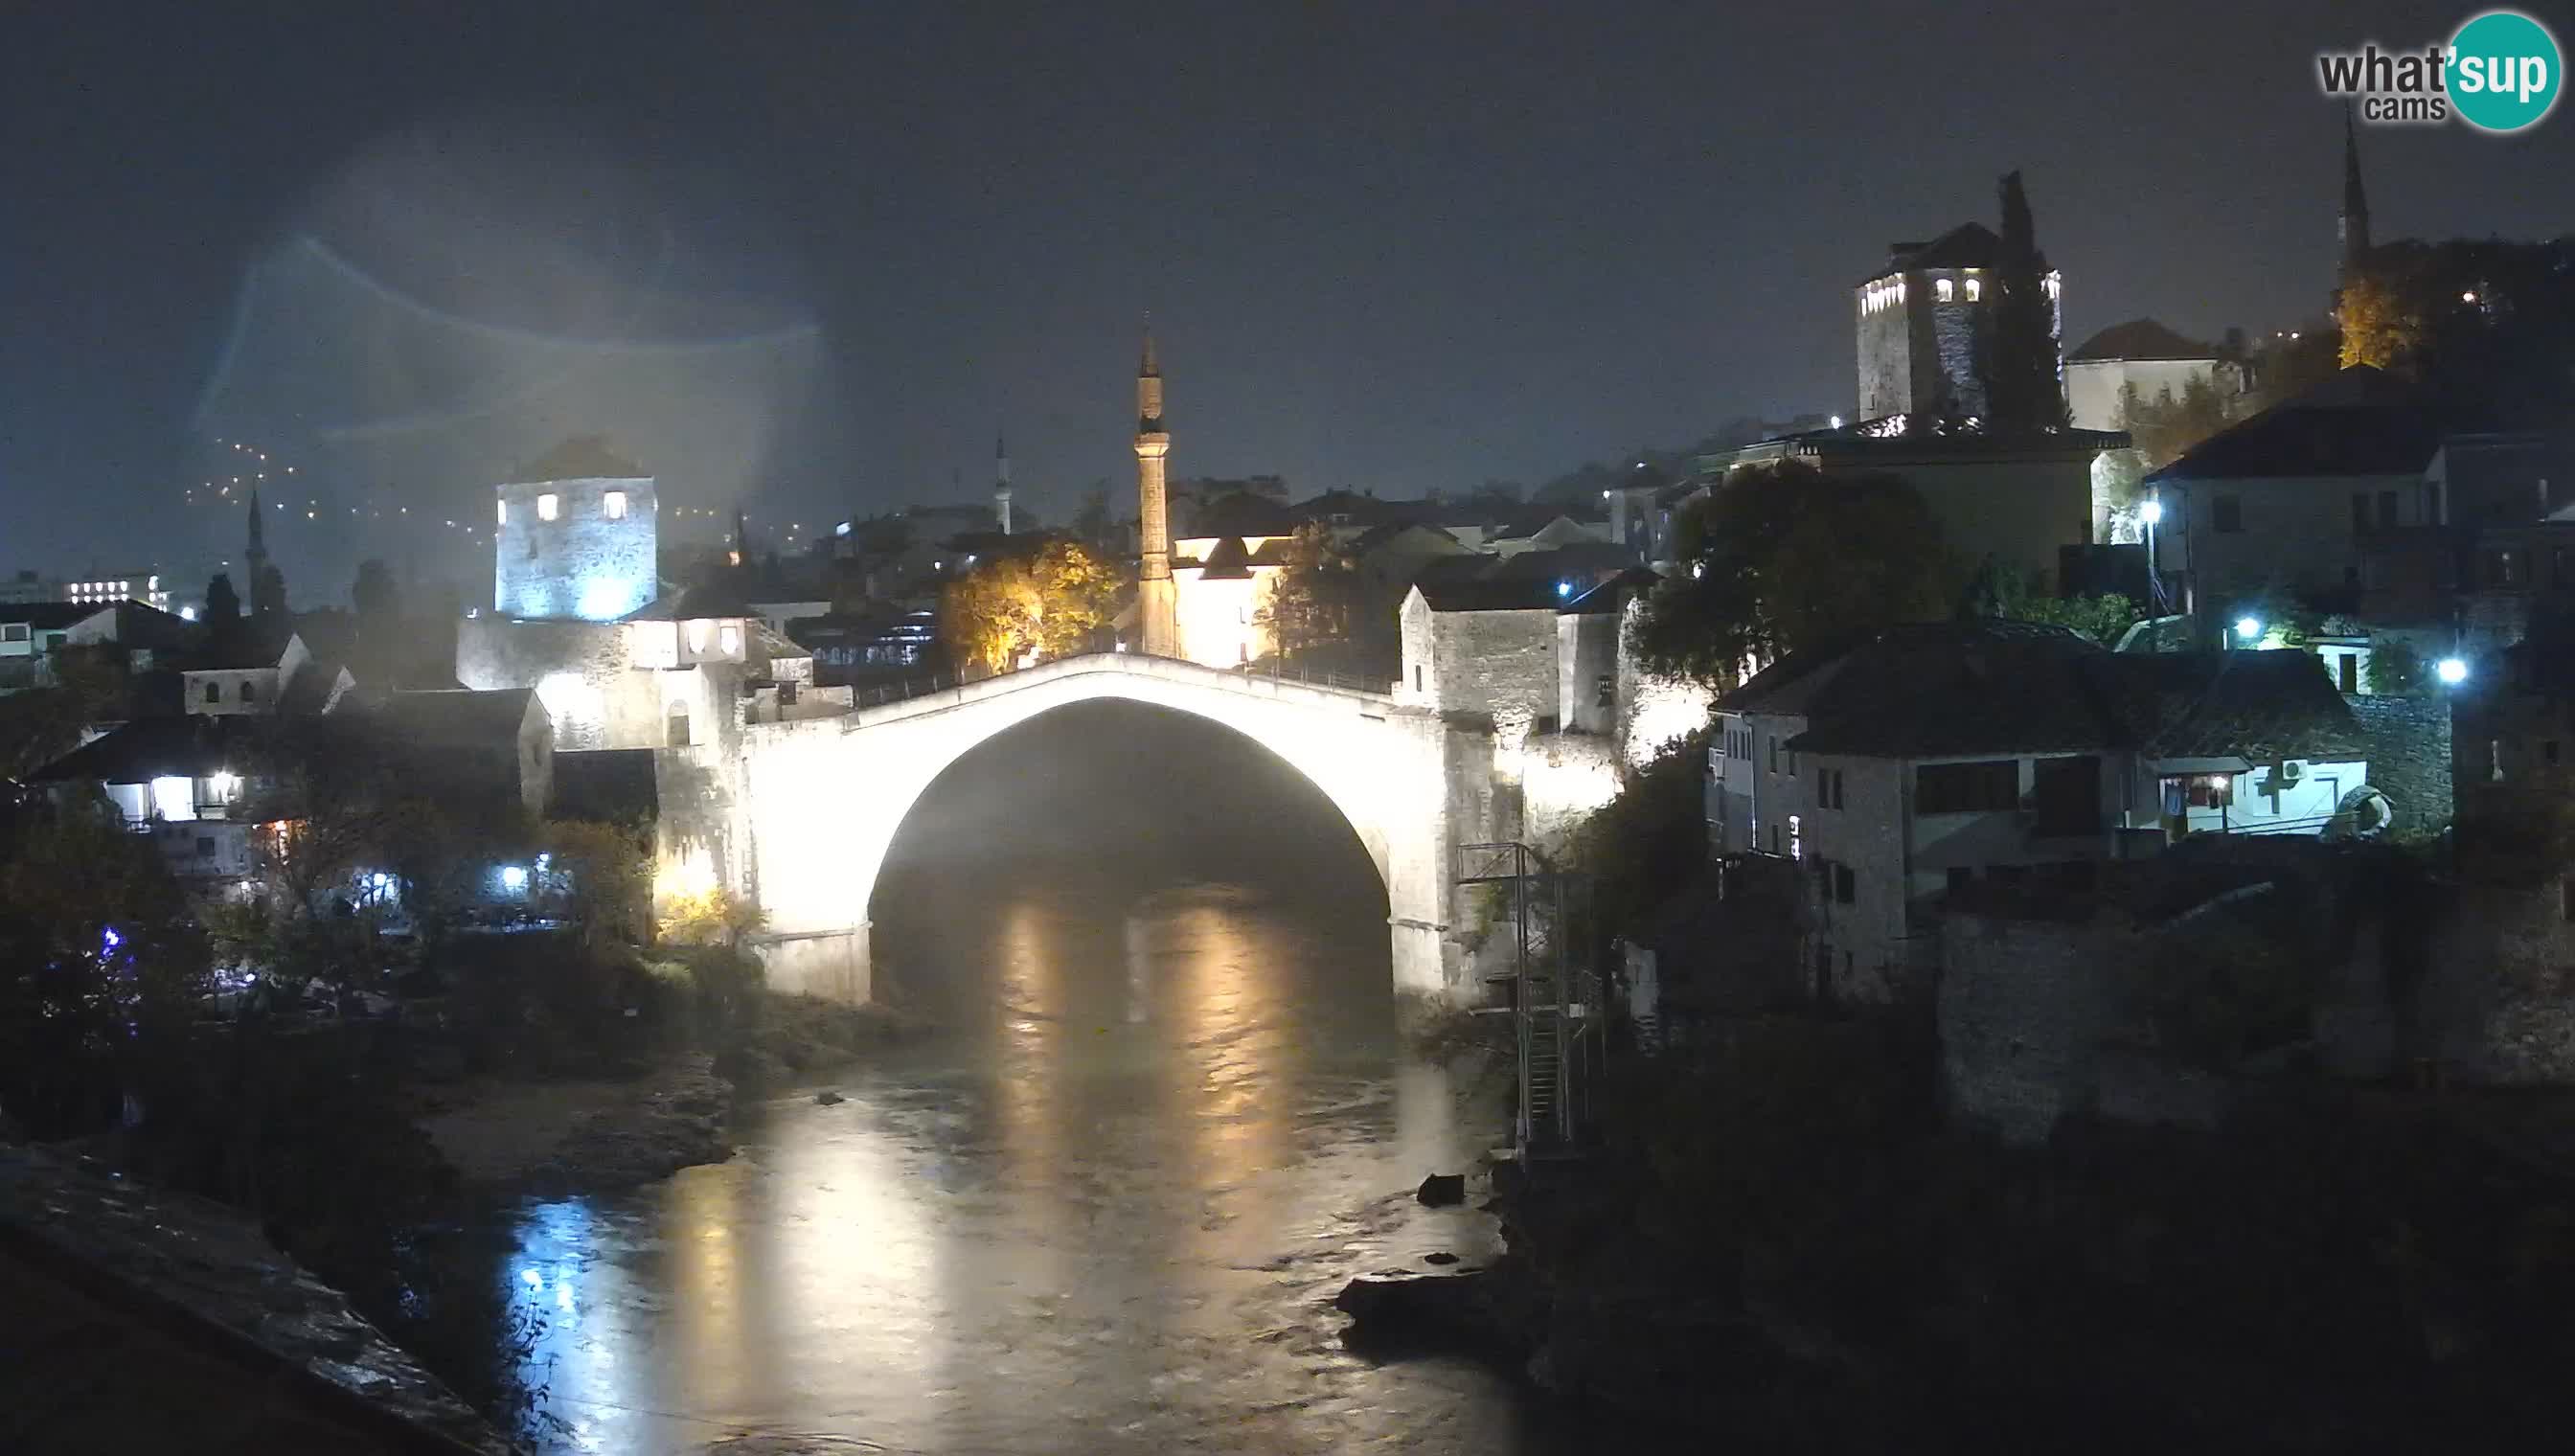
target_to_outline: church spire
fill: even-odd
[[[2341,272],[2348,274],[2371,249],[2369,214],[2357,148],[2356,125],[2351,112],[2347,110],[2342,204],[2338,227]]]
[[[264,527],[258,490],[254,485],[250,491],[246,560],[253,579],[267,558],[264,542]]]

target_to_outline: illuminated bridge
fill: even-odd
[[[1449,1003],[1470,1000],[1466,948],[1450,928],[1462,923],[1448,862],[1455,843],[1510,837],[1521,829],[1518,786],[1523,750],[1500,747],[1490,723],[1398,703],[1390,695],[1217,671],[1181,660],[1096,653],[838,716],[749,725],[717,762],[708,798],[724,840],[725,876],[767,912],[762,948],[778,988],[863,1000],[872,991],[869,902],[889,849],[916,801],[945,768],[994,735],[1060,707],[1100,699],[1123,700],[1188,714],[1242,733],[1300,771],[1342,813],[1374,863],[1385,885],[1395,990]]]

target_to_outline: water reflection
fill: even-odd
[[[1328,1297],[1350,1273],[1443,1247],[1478,1252],[1481,1222],[1461,1211],[1421,1209],[1404,1194],[1427,1166],[1457,1167],[1499,1133],[1490,1096],[1469,1096],[1472,1071],[1407,1061],[1391,1044],[1381,930],[1209,885],[1115,906],[1032,890],[985,914],[958,966],[959,1035],[851,1075],[839,1107],[785,1096],[754,1116],[738,1157],[620,1199],[539,1204],[526,1212],[512,1278],[553,1320],[530,1358],[570,1450],[698,1452],[761,1433],[796,1451],[847,1439],[895,1450],[1323,1449],[1387,1440],[1430,1452],[1514,1450],[1522,1420],[1502,1381],[1462,1361],[1374,1368],[1340,1349]]]

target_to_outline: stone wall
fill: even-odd
[[[2412,832],[2447,823],[2454,809],[2450,701],[2439,697],[2413,698],[2362,694],[2344,699],[2365,734],[2368,783],[2383,792],[2395,805],[2398,830]]]
[[[612,622],[651,603],[657,595],[657,502],[653,480],[595,478],[505,485],[499,488],[500,517],[496,524],[495,610],[504,617]],[[554,520],[543,519],[541,499],[553,498]],[[623,516],[608,515],[612,496],[623,500]]]
[[[483,615],[458,624],[456,675],[463,687],[479,690],[529,688],[537,690],[555,724],[555,746],[565,750],[659,746],[665,738],[660,675],[630,668],[625,626],[566,621],[524,622]]]
[[[2489,1085],[2575,1085],[2575,923],[2568,920],[2561,886],[2551,883],[2536,887],[2462,886],[2454,913],[2437,933],[2420,1008],[2434,1035],[2438,1058],[2452,1077]]]
[[[1986,414],[1985,392],[1975,364],[1976,338],[1993,305],[1930,302],[1926,288],[1924,306],[1929,314],[1931,367],[1916,372],[1917,407],[1928,410],[1934,407],[1944,390],[1957,413],[1979,418]]]
[[[1907,410],[1912,392],[1912,347],[1909,333],[1910,309],[1901,306],[1871,313],[1860,306],[1859,295],[1854,296],[1858,373],[1857,418],[1866,419]]]
[[[2117,937],[2098,924],[2012,920],[1968,913],[1944,915],[1941,936],[1942,971],[1936,1006],[1944,1090],[1952,1117],[2016,1143],[2041,1143],[2064,1116],[2093,1107],[2100,1080],[2100,1042],[2112,1027],[2114,999],[2111,970]]]
[[[1506,744],[1559,718],[1555,611],[1549,608],[1527,610],[1429,613],[1428,685],[1434,705],[1440,712],[1487,716]]]

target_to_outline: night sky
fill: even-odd
[[[2183,1],[2085,15],[2057,5],[1263,5],[401,6],[19,5],[0,35],[0,569],[205,568],[240,535],[238,504],[200,486],[238,473],[243,439],[299,471],[270,532],[304,603],[342,598],[356,556],[379,552],[436,575],[469,548],[442,520],[483,525],[493,482],[564,434],[602,432],[661,476],[665,511],[751,509],[756,535],[985,490],[996,422],[1008,423],[1024,503],[1061,522],[1095,478],[1132,490],[1132,378],[1140,316],[1152,310],[1169,378],[1175,475],[1284,473],[1301,494],[1347,483],[1390,495],[1545,477],[1638,445],[1683,445],[1738,416],[1848,410],[1854,387],[1848,292],[1894,241],[1993,216],[1996,175],[2023,169],[2044,247],[2065,276],[2068,342],[2138,314],[2196,333],[2288,327],[2321,311],[2331,282],[2341,120],[2313,83],[2317,49],[2420,44],[2454,30],[2469,6]],[[2506,140],[2451,127],[2363,135],[2378,237],[2575,232],[2575,107]],[[2527,7],[2575,42],[2564,4]]]

